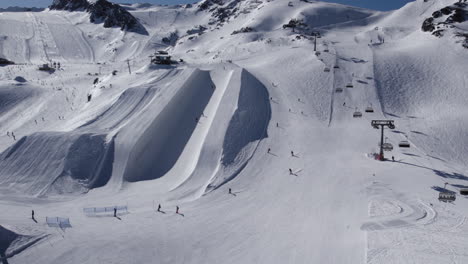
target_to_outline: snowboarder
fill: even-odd
[[[176,214],[179,214],[179,206],[176,206]]]
[[[392,156],[392,160],[394,163],[395,159],[394,156]]]
[[[114,207],[114,217],[117,217],[117,209],[118,208]]]
[[[161,210],[161,206],[162,205],[158,204],[158,208],[157,211],[160,212]]]

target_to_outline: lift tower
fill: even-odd
[[[376,129],[381,129],[380,152],[379,159],[379,160],[384,161],[384,128],[387,127],[391,129],[395,129],[394,121],[392,120],[372,120],[371,123],[372,127]]]

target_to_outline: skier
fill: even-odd
[[[32,211],[32,220],[36,221],[35,220],[35,216],[34,218],[35,213],[33,209]]]
[[[394,163],[395,159],[394,156],[392,156],[392,160]]]
[[[45,120],[43,116],[42,119],[43,123]]]
[[[37,120],[35,118],[35,123],[37,126]]]
[[[343,105],[344,106],[347,104],[344,102]]]
[[[176,214],[179,214],[179,206],[176,206]]]
[[[291,109],[289,107],[289,112],[291,112]]]
[[[8,138],[10,135],[8,130],[7,133]]]
[[[289,168],[289,172],[291,176],[293,173],[291,168]]]
[[[277,121],[276,126],[277,127],[279,127],[279,123]]]
[[[196,116],[195,121],[198,122],[199,120],[198,116],[197,118]]]
[[[228,190],[229,195],[230,194],[232,194],[232,191],[230,187]]]
[[[114,217],[117,217],[117,209],[118,208],[114,207]]]
[[[300,102],[300,98],[298,98],[298,102]]]
[[[162,205],[158,204],[158,208],[157,211],[160,212],[161,210],[161,206]]]
[[[291,151],[291,156],[295,157],[293,156],[295,156],[293,151]]]
[[[14,132],[12,132],[12,136],[15,141],[16,141],[16,136],[15,138]]]
[[[271,149],[269,148],[268,147],[267,153],[270,153]]]

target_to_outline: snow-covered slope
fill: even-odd
[[[468,167],[464,159],[468,152],[467,115],[467,51],[452,34],[437,38],[421,30],[424,21],[436,11],[454,4],[455,0],[417,0],[398,10],[385,13],[317,1],[247,0],[206,0],[194,5],[162,6],[143,4],[123,5],[147,30],[147,35],[92,23],[86,11],[46,10],[42,12],[0,12],[0,56],[18,64],[0,67],[0,225],[0,254],[10,263],[462,263],[466,262],[468,200],[458,192],[468,186]],[[397,128],[385,130],[385,141],[394,147],[384,162],[374,160],[374,154],[379,152],[380,131],[371,127],[371,120],[393,119]],[[151,65],[149,56],[156,50],[165,50],[179,63],[171,65]],[[455,203],[442,203],[437,200],[440,191],[457,193]],[[60,229],[45,222],[46,217],[70,218]],[[53,72],[38,71],[40,64],[60,62]],[[314,31],[323,36],[317,39],[317,54],[314,50]],[[410,142],[411,148],[399,148],[399,141]],[[112,218],[114,206],[120,206],[116,216]],[[35,211],[35,221],[30,219],[31,209]],[[352,116],[362,112],[362,119]]]

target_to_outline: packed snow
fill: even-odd
[[[425,19],[456,0],[416,0],[396,11],[380,12],[318,1],[249,0],[203,1],[195,5],[163,6],[145,4],[123,5],[148,31],[148,35],[91,23],[85,11],[0,12],[0,57],[16,63],[0,66],[0,257],[3,263],[377,263],[468,263],[468,199],[460,191],[468,188],[468,104],[467,74],[468,50],[450,33],[438,38],[420,29]],[[384,162],[377,160],[381,133],[370,125],[372,120],[394,120],[395,129],[385,128],[385,142],[393,145]],[[160,49],[169,53],[174,64],[164,65],[150,63]],[[455,201],[440,202],[439,193],[455,197]],[[284,27],[293,19],[302,23],[296,28]],[[56,62],[52,70],[40,71],[39,67]],[[410,148],[398,147],[403,140],[409,142]],[[316,40],[310,32],[321,32]]]

